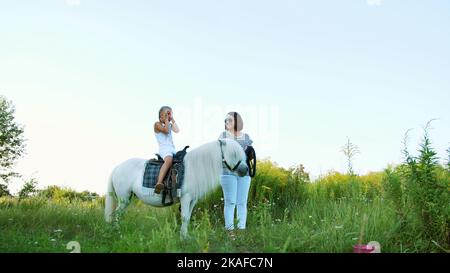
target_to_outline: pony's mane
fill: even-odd
[[[189,152],[184,158],[185,172],[183,188],[183,192],[192,194],[193,198],[198,199],[206,195],[210,191],[215,189],[220,183],[220,177],[222,174],[223,167],[219,141],[214,141],[198,147]],[[227,157],[231,155],[240,156],[245,155],[240,145],[233,140],[223,140],[227,143],[223,150]]]

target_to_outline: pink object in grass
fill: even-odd
[[[375,250],[375,246],[370,245],[358,244],[353,246],[353,253],[371,253]]]

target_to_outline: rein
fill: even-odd
[[[225,165],[227,168],[228,169],[233,172],[236,171],[236,170],[239,166],[241,164],[241,160],[236,164],[234,168],[231,168],[230,166],[225,159],[224,156],[222,145],[222,143],[219,139],[220,147],[221,151],[222,161]]]

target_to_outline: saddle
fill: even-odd
[[[187,151],[186,150],[191,146],[184,146],[186,147],[182,150],[177,152],[173,158],[173,164],[179,163],[183,163],[184,158],[187,153]],[[164,160],[159,154],[155,154],[157,158],[156,159],[152,159],[150,160],[156,163],[159,163],[164,164]]]
[[[177,194],[177,189],[180,189],[183,183],[184,177],[184,165],[183,161],[189,147],[190,146],[186,146],[183,150],[177,152],[173,158],[173,163],[163,180],[164,180],[164,188],[161,193],[162,195],[162,206],[168,206],[174,204],[174,198]],[[149,188],[155,188],[156,183],[158,178],[160,169],[164,162],[163,158],[159,154],[155,154],[157,159],[150,159],[147,163],[145,169],[143,182],[143,186]],[[166,203],[166,198],[169,197],[169,202]]]

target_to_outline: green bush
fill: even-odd
[[[89,192],[90,191],[76,192],[75,190],[68,188],[63,188],[56,186],[48,186],[46,189],[39,191],[37,195],[40,197],[57,201],[65,202],[70,202],[78,200],[81,201],[91,201],[99,198],[100,197],[97,193]]]
[[[446,150],[447,154],[447,165],[446,163],[447,167],[447,171],[449,171],[450,173],[450,148],[449,148]]]
[[[286,170],[280,167],[268,160],[264,160],[257,163],[258,169],[256,174],[252,181],[249,194],[249,200],[251,204],[263,202],[269,202],[280,197],[283,192],[283,188],[288,184],[289,180],[289,171]]]
[[[18,194],[19,200],[19,201],[23,199],[27,198],[38,192],[38,191],[36,188],[37,182],[35,178],[33,178],[28,181],[26,181],[24,185]]]
[[[428,243],[434,242],[440,244],[449,244],[449,236],[450,216],[449,212],[450,200],[449,190],[450,180],[448,176],[444,175],[445,171],[438,163],[436,153],[432,147],[430,139],[427,132],[430,122],[426,126],[424,136],[420,145],[419,156],[415,157],[410,155],[405,148],[405,159],[407,167],[404,172],[404,177],[406,181],[406,192],[411,205],[422,220],[423,228],[423,232]]]
[[[401,215],[403,214],[403,209],[405,205],[404,188],[405,186],[399,173],[394,169],[389,167],[385,171],[384,175],[382,179],[382,183],[384,196],[388,199],[392,201],[396,208],[398,214]]]

